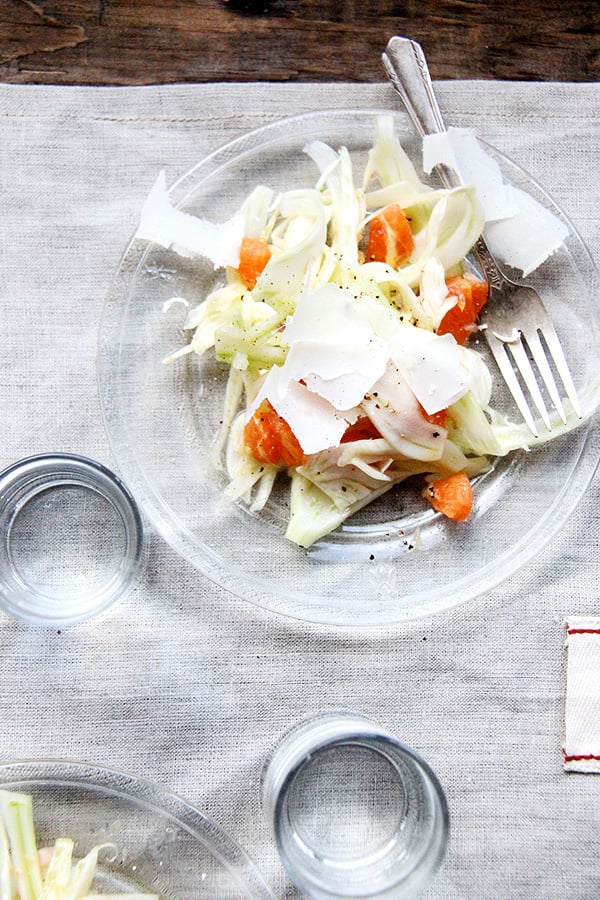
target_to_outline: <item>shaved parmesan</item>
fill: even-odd
[[[379,337],[387,343],[388,359],[396,365],[418,401],[429,415],[446,408],[471,389],[475,367],[471,370],[462,363],[462,349],[451,335],[438,335],[425,329],[402,323],[391,309],[369,299],[367,306],[371,325]],[[467,349],[468,354],[475,356],[475,352]]]
[[[360,403],[365,394],[384,371],[389,357],[389,348],[385,340],[376,334],[370,322],[367,301],[362,302],[348,291],[334,285],[325,285],[311,293],[304,293],[300,299],[296,312],[288,321],[286,332],[289,350],[276,382],[303,381],[309,389],[330,403],[332,408],[342,411],[351,409]],[[263,388],[268,391],[269,373]]]
[[[511,218],[500,222],[494,222],[487,225],[485,233],[488,244],[493,253],[506,263],[521,270],[525,276],[529,274],[541,265],[550,255],[558,250],[569,233],[567,226],[556,216],[523,191],[513,188],[513,193],[518,202],[518,213]]]
[[[286,420],[307,456],[329,447],[338,446],[348,425],[347,421],[337,413],[328,401],[311,391],[299,382],[289,381],[283,396],[278,398],[273,404],[279,414]]]
[[[392,347],[392,359],[404,376],[413,393],[426,412],[430,415],[445,409],[464,395],[470,386],[467,372],[461,365],[461,354],[459,346],[451,335],[437,335],[424,329],[404,327],[398,329],[394,336]]]
[[[172,248],[182,256],[200,256],[210,259],[215,268],[226,266],[238,267],[240,247],[244,229],[244,215],[238,214],[222,224],[216,224],[184,212],[172,206],[166,183],[165,172],[161,171],[143,206],[136,237],[140,239],[150,241],[168,249]]]
[[[367,305],[348,291],[334,285],[325,285],[312,293],[304,292],[300,299],[295,314],[287,321],[286,336],[289,348],[283,366],[270,369],[249,412],[250,417],[263,399],[267,399],[290,426],[305,453],[309,454],[338,444],[348,424],[356,418],[355,408],[385,370],[389,356],[389,347],[383,338],[376,334],[369,320]]]
[[[442,164],[454,169],[463,183],[474,185],[485,215],[486,224],[485,235],[491,251],[502,261],[528,275],[536,269],[561,246],[569,232],[563,221],[528,194],[504,182],[499,165],[480,145],[474,131],[470,129],[451,128],[445,132],[425,136],[423,140],[423,167],[426,172],[431,172],[435,165]]]
[[[509,187],[504,182],[500,168],[496,161],[482,149],[473,129],[451,128],[444,132],[425,136],[423,143],[423,169],[429,174],[436,165],[443,164],[454,170],[458,175],[462,183],[474,185],[487,222],[507,218],[518,213],[518,207]]]
[[[351,292],[330,283],[301,297],[295,315],[287,322],[286,337],[290,347],[286,363],[290,378],[304,379],[309,387],[327,399],[336,408],[342,410],[356,406],[373,383],[384,372],[389,356],[389,349],[385,340],[376,333],[369,319],[369,301],[354,296]]]

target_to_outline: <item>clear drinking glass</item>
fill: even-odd
[[[13,617],[35,624],[50,626],[74,624],[98,614],[124,595],[130,587],[143,559],[143,533],[141,516],[131,495],[120,479],[104,466],[88,458],[65,453],[48,453],[21,460],[0,473],[0,606]]]
[[[364,717],[345,712],[324,714],[301,723],[281,740],[264,769],[262,783],[262,802],[283,863],[293,882],[312,898],[373,897],[415,898],[430,881],[444,858],[449,828],[448,810],[443,789],[429,766],[394,736]]]

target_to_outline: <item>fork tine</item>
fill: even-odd
[[[537,367],[547,389],[553,404],[557,411],[563,423],[566,424],[567,419],[556,383],[547,359],[546,353],[539,337],[539,333],[536,329],[524,335]]]
[[[505,344],[507,352],[513,356],[519,372],[542,419],[548,431],[551,431],[552,427],[548,414],[538,383],[537,379],[532,367],[528,356],[523,345],[522,338],[517,341]]]
[[[578,417],[581,418],[582,414],[579,400],[565,356],[559,339],[553,326],[551,324],[539,329],[549,350],[557,370],[561,378],[569,399]]]
[[[502,341],[497,338],[491,330],[486,329],[485,334],[488,344],[507,386],[515,401],[525,421],[534,437],[538,437],[538,432],[527,402],[519,382],[514,372],[512,364],[507,351],[507,345]]]

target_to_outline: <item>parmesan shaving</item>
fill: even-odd
[[[564,222],[528,194],[504,182],[499,165],[481,146],[473,129],[450,128],[445,132],[425,136],[423,140],[423,168],[428,173],[438,164],[446,165],[457,173],[463,183],[474,185],[479,200],[483,208],[486,222],[485,236],[491,251],[503,262],[522,271],[524,276],[531,274],[562,245],[569,232]]]
[[[487,222],[508,218],[518,213],[518,207],[509,187],[505,185],[499,165],[480,145],[473,129],[451,128],[444,132],[425,136],[423,142],[423,167],[425,172],[430,173],[436,165],[443,164],[454,170],[463,184],[474,185]]]
[[[165,172],[161,171],[143,206],[136,238],[153,242],[167,249],[172,248],[182,256],[200,256],[210,259],[216,269],[225,266],[237,267],[244,228],[244,216],[240,213],[222,224],[216,224],[184,212],[172,206],[169,194],[167,190]]]
[[[556,216],[523,191],[514,188],[513,193],[518,202],[519,212],[510,219],[491,223],[486,228],[486,239],[491,250],[499,259],[522,271],[525,277],[536,269],[550,256],[560,248],[569,233],[567,226]]]

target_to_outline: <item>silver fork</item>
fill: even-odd
[[[489,299],[480,316],[479,323],[507,386],[532,434],[538,437],[538,428],[522,386],[526,388],[541,419],[548,431],[552,431],[552,423],[532,363],[532,359],[550,399],[564,424],[567,420],[562,400],[547,356],[548,352],[574,410],[581,418],[581,410],[576,390],[556,331],[538,293],[531,287],[508,278],[501,270],[482,236],[473,249],[489,285]],[[432,82],[423,50],[417,42],[401,37],[392,37],[382,57],[383,65],[393,85],[400,95],[416,129],[421,136],[447,131],[433,89]],[[461,181],[453,169],[438,165],[439,176],[445,186],[451,188],[459,186]]]

